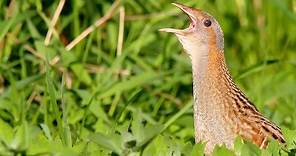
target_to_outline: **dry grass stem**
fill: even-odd
[[[25,44],[24,47],[24,49],[28,51],[38,58],[43,60],[44,61],[45,61],[45,57],[41,54],[36,51],[35,49],[28,44]]]
[[[119,23],[119,31],[118,35],[117,50],[117,56],[120,56],[122,52],[123,43],[124,31],[124,23],[125,13],[125,9],[124,7],[120,7],[119,12],[120,12]]]
[[[112,17],[120,3],[120,0],[116,0],[112,5],[106,14],[101,18],[94,23],[94,25],[92,25],[87,28],[77,37],[66,46],[66,50],[69,51],[77,44],[82,40],[88,35],[95,30],[96,27],[98,27],[107,21]]]
[[[65,0],[60,0],[60,1],[55,12],[53,17],[50,23],[48,32],[47,33],[44,43],[46,46],[49,45],[50,41],[52,35],[54,30],[54,26],[55,26],[59,17],[65,3]]]

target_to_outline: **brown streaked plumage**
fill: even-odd
[[[248,99],[245,95],[236,85],[232,79],[225,63],[224,56],[224,40],[223,33],[217,21],[209,14],[198,9],[191,8],[180,4],[172,3],[188,15],[191,22],[189,27],[183,30],[166,28],[159,31],[171,32],[175,34],[183,46],[185,50],[190,57],[192,62],[193,81],[194,101],[194,116],[195,138],[196,142],[206,142],[205,154],[210,154],[216,145],[220,145],[225,144],[229,149],[233,149],[235,137],[239,136],[250,141],[262,148],[265,148],[268,143],[268,139],[272,138],[277,140],[281,143],[286,143],[280,128],[259,113],[255,107]]]

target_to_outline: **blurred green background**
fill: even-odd
[[[106,14],[114,2],[110,0],[67,0],[59,17],[50,43],[47,47],[44,42],[51,20],[60,1],[30,0],[0,0],[0,151],[0,155],[130,155],[134,156],[167,155],[202,155],[203,144],[194,145],[193,131],[191,63],[174,35],[157,31],[163,27],[184,28],[188,25],[187,17],[167,0],[120,0],[111,18],[85,38],[69,51],[65,51],[65,46],[89,26]],[[244,155],[295,155],[296,149],[296,0],[181,0],[177,2],[208,11],[217,19],[223,29],[225,37],[225,56],[234,80],[262,113],[281,127],[287,140],[287,147],[282,147],[272,140],[267,149],[261,150],[249,143],[236,142],[234,152],[221,147],[215,150],[214,155],[233,155],[234,153]],[[124,21],[120,22],[119,9],[124,15]],[[120,23],[125,31],[119,31]],[[123,42],[117,42],[121,38]]]

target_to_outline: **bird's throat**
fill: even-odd
[[[208,51],[208,48],[199,48],[199,51],[191,55],[193,80],[193,89],[195,93],[194,96],[203,89],[208,88],[214,88],[219,89],[219,86],[225,84],[223,85],[228,85],[229,82],[222,78],[225,77],[229,77],[229,73],[227,68],[225,64],[224,55],[223,51]]]
[[[203,79],[205,79],[207,72],[209,60],[209,51],[207,46],[203,46],[205,47],[199,47],[197,51],[191,51],[190,54],[192,66],[193,81],[194,85],[196,85],[203,81]]]

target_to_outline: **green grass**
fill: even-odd
[[[122,55],[117,55],[117,43],[119,31],[119,18],[118,9],[111,19],[98,28],[71,50],[67,52],[61,38],[69,42],[106,13],[113,2],[109,0],[67,0],[60,16],[50,46],[45,46],[44,41],[49,25],[59,1],[25,0],[12,3],[7,0],[0,0],[0,148],[0,155],[143,155],[202,155],[203,144],[194,144],[192,110],[192,83],[190,62],[174,35],[158,32],[158,28],[171,27],[186,27],[187,19],[170,1],[160,0],[122,0],[119,5],[125,7],[124,37]],[[267,149],[261,150],[250,143],[243,143],[237,138],[234,153],[223,147],[215,149],[214,155],[231,155],[235,153],[243,155],[260,155],[265,156],[278,155],[291,156],[296,154],[296,21],[296,0],[258,0],[254,1],[242,0],[216,0],[208,1],[204,0],[184,1],[179,2],[208,11],[219,21],[225,34],[225,56],[232,75],[240,87],[263,114],[281,127],[287,140],[287,147],[282,147],[272,140]],[[61,59],[52,66],[52,60],[56,55]]]

